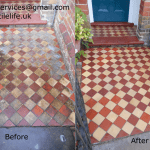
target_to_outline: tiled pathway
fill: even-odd
[[[56,37],[53,29],[48,27],[46,28],[1,28],[0,31],[0,126],[60,126],[65,125],[70,126],[74,125],[74,95],[72,89],[62,57]]]
[[[150,131],[150,49],[146,47],[134,47],[114,48],[111,47],[107,48],[93,48],[86,50],[87,58],[83,58],[82,75],[82,79],[81,88],[85,102],[86,112],[89,124],[89,129],[91,136],[92,143],[107,141],[112,139],[140,133]]]
[[[137,26],[130,27],[126,26],[128,27],[124,26],[91,26],[92,32],[94,35],[94,37],[117,37],[132,36],[136,36],[136,30]]]

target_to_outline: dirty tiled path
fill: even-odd
[[[56,37],[53,29],[48,27],[44,28],[37,28],[1,28],[0,31],[0,126],[51,126],[74,125],[74,107],[73,103],[74,99],[74,95],[72,89],[65,67]]]
[[[92,48],[86,51],[88,57],[83,59],[82,74],[82,79],[81,88],[83,96],[85,103],[86,113],[88,120],[89,124],[89,129],[91,136],[92,143],[102,142],[110,140],[116,138],[120,138],[126,136],[133,135],[144,132],[150,131],[150,49],[147,47],[126,47],[118,48],[109,47],[107,48],[104,47],[100,48]]]

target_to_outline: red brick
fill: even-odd
[[[64,34],[63,32],[63,38],[66,45],[70,43],[71,41],[70,37],[68,33],[69,32],[65,32]]]
[[[61,33],[64,33],[66,30],[66,28],[64,24],[60,24],[59,26]]]
[[[79,0],[79,4],[87,4],[87,0]]]
[[[88,11],[88,5],[87,4],[83,5],[79,5],[81,4],[77,5],[77,7],[78,7],[83,11],[84,10]]]
[[[150,6],[150,2],[144,2],[144,6]]]

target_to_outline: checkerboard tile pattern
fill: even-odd
[[[14,1],[6,1],[8,2],[5,1],[0,3],[0,6],[4,5],[5,6],[13,6],[11,5],[16,6],[22,6],[20,7],[25,6],[25,7],[29,4],[32,6],[39,6],[40,5],[40,1],[32,0],[30,1],[16,1],[18,2]],[[35,11],[33,10],[29,10],[31,9],[27,10],[26,9],[24,10],[14,10],[10,9],[12,10],[7,9],[5,10],[0,10],[0,13],[10,14],[11,13],[21,14],[19,15],[24,14],[29,14],[27,13],[32,14],[39,14],[40,12],[40,10]]]
[[[45,27],[39,28],[1,28],[0,31],[0,126],[70,126],[74,125],[74,120],[75,116],[74,109],[74,94],[65,67],[56,37],[53,29],[48,27],[44,28]]]
[[[92,28],[91,26],[92,32],[94,36],[95,37],[117,37],[132,36],[136,36],[136,28],[138,27],[134,26],[132,27],[116,26],[92,26]]]
[[[81,89],[84,99],[90,134],[92,143],[107,141],[112,139],[140,133],[150,131],[150,58],[150,49],[146,47],[128,47],[116,48],[110,47],[106,48],[104,47],[102,48],[92,48],[85,51],[87,53],[87,57],[83,59],[82,74],[82,78]]]

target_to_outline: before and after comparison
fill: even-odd
[[[0,150],[150,150],[150,0],[0,0]]]

